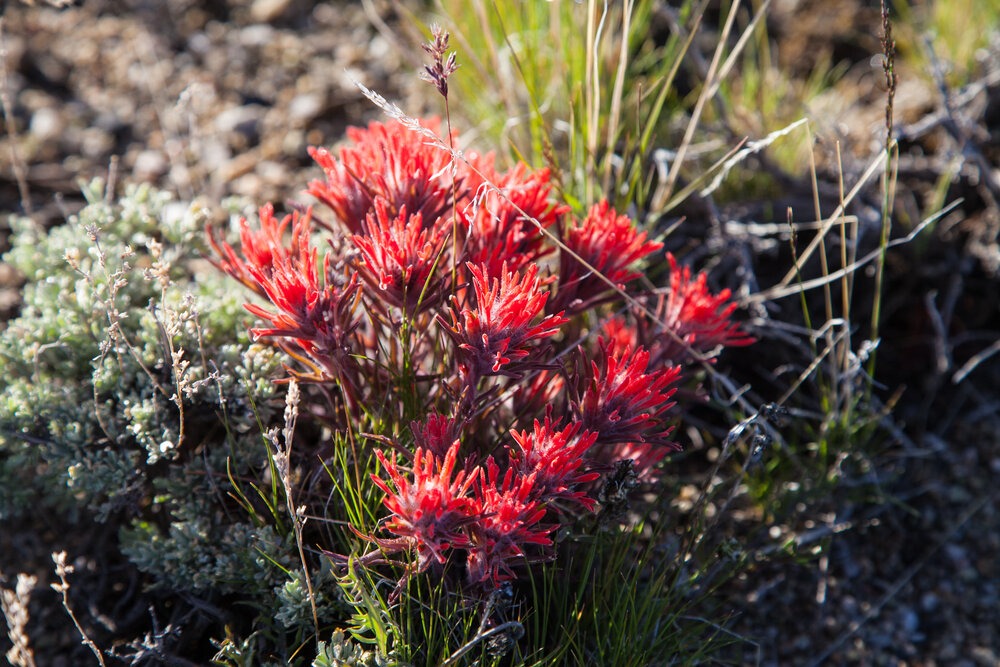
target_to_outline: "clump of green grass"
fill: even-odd
[[[982,70],[980,58],[992,41],[997,39],[1000,22],[1000,7],[989,0],[959,0],[955,2],[905,2],[893,3],[893,8],[900,18],[895,23],[899,41],[901,64],[905,66],[908,72],[918,76],[930,77],[939,69],[949,87],[957,89],[971,82]]]

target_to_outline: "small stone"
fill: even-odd
[[[289,8],[291,4],[291,0],[255,0],[251,6],[250,13],[253,20],[262,23],[270,23],[281,17]]]
[[[965,549],[959,545],[955,544],[947,544],[944,548],[945,553],[950,561],[951,560],[953,564],[960,567],[968,565],[968,557]]]
[[[911,609],[908,608],[901,610],[901,624],[902,628],[907,635],[914,635],[919,627],[919,616]]]
[[[39,139],[43,141],[53,140],[59,137],[62,133],[64,128],[64,124],[60,115],[55,109],[44,107],[35,111],[30,120],[29,131]]]
[[[971,656],[978,667],[994,667],[1000,663],[1000,656],[994,651],[988,647],[973,647]]]
[[[81,144],[80,151],[85,157],[93,159],[103,159],[112,152],[114,145],[113,137],[107,132],[96,127],[89,127],[81,132]]]
[[[959,655],[956,645],[953,643],[949,642],[942,647],[939,652],[937,657],[942,660],[951,661],[955,660]]]
[[[323,110],[324,102],[320,95],[311,93],[309,94],[301,94],[292,99],[289,105],[288,112],[289,118],[293,120],[308,121],[313,119],[319,115]]]
[[[283,183],[288,181],[288,174],[286,168],[281,164],[274,161],[267,160],[257,163],[255,171],[264,183],[275,184]]]
[[[232,107],[223,111],[216,116],[214,124],[217,130],[222,133],[235,132],[249,136],[257,134],[258,128],[264,114],[264,109],[261,105],[252,104],[236,107]]]
[[[192,52],[201,55],[203,55],[209,52],[212,46],[211,40],[205,32],[195,32],[188,40],[188,49]]]
[[[141,152],[136,156],[133,167],[136,176],[141,179],[155,179],[164,174],[167,170],[168,165],[165,157],[159,150],[148,149]]]

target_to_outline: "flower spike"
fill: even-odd
[[[456,475],[455,469],[460,443],[456,439],[442,459],[419,447],[414,456],[411,481],[400,471],[394,459],[390,460],[380,450],[375,453],[392,484],[373,474],[372,481],[387,494],[383,502],[392,514],[385,527],[418,552],[418,571],[424,571],[432,562],[445,563],[448,549],[469,547],[469,541],[463,529],[476,518],[474,505],[466,495],[476,476],[461,469]]]
[[[549,293],[542,290],[537,265],[530,265],[523,276],[503,265],[500,278],[492,277],[485,265],[476,266],[470,263],[466,266],[471,273],[475,296],[475,307],[452,308],[452,323],[449,327],[442,318],[438,319],[460,350],[464,372],[471,377],[500,375],[519,378],[525,369],[541,366],[530,359],[536,350],[533,344],[556,334],[560,326],[567,321],[561,313],[542,316],[541,320],[533,324],[536,317],[541,316]]]

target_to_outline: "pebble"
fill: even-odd
[[[135,158],[133,167],[136,177],[143,180],[154,179],[166,173],[168,166],[166,158],[161,151],[152,149],[148,149],[140,152]]]
[[[81,133],[81,153],[88,158],[104,159],[112,151],[114,144],[113,139],[109,133],[97,127],[91,127],[84,129]]]
[[[972,658],[978,667],[996,667],[996,665],[1000,665],[1000,656],[993,650],[988,647],[977,647],[972,650]]]
[[[947,544],[944,548],[946,555],[953,564],[960,567],[968,565],[968,557],[965,549],[959,545],[955,544]]]
[[[288,111],[289,118],[293,120],[308,121],[313,119],[320,114],[323,109],[324,101],[320,95],[313,93],[296,95],[289,104]]]
[[[212,46],[212,41],[208,35],[204,32],[195,32],[188,40],[188,50],[199,55],[203,55],[209,52]]]
[[[239,40],[242,45],[246,47],[261,47],[265,46],[273,41],[275,30],[269,25],[261,23],[244,27],[239,33]]]
[[[250,13],[253,20],[263,23],[269,23],[281,17],[289,8],[291,4],[291,0],[255,0],[251,6]]]
[[[276,184],[287,182],[288,178],[287,170],[284,165],[274,161],[268,160],[257,163],[255,172],[265,183]]]
[[[249,136],[255,135],[264,114],[264,109],[261,105],[252,104],[236,107],[231,107],[219,113],[214,122],[215,128],[221,133],[236,132]]]
[[[41,141],[47,141],[56,139],[61,135],[64,129],[64,124],[60,115],[55,109],[45,107],[36,110],[32,115],[29,127],[29,131]]]
[[[900,617],[902,629],[909,635],[915,634],[919,627],[919,615],[911,609],[905,608],[901,610]]]

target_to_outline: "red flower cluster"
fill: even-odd
[[[640,277],[642,273],[628,268],[659,249],[663,244],[647,240],[646,232],[638,232],[626,216],[618,214],[605,200],[593,206],[582,222],[573,221],[565,228],[562,240],[566,250],[560,254],[560,280],[556,306],[576,313],[596,306],[597,299],[614,288],[622,289],[626,283]]]
[[[260,208],[260,230],[253,231],[245,219],[241,221],[241,258],[229,244],[217,240],[210,232],[209,241],[216,253],[219,267],[259,294],[269,299],[275,311],[253,304],[246,304],[247,311],[270,322],[272,326],[250,329],[254,337],[278,339],[277,344],[313,369],[312,380],[344,379],[342,370],[349,365],[349,339],[358,325],[352,301],[360,288],[355,274],[340,288],[330,282],[330,255],[324,257],[321,277],[315,248],[310,245],[311,213],[286,215],[280,222],[274,217],[272,205]],[[285,247],[283,235],[291,223],[290,247]]]
[[[502,480],[499,479],[500,469],[492,457],[487,460],[485,472],[481,472],[476,491],[476,506],[480,519],[472,525],[472,543],[467,560],[468,578],[472,583],[487,583],[494,589],[501,581],[516,578],[511,564],[525,557],[530,546],[544,547],[552,544],[548,535],[555,527],[538,525],[547,512],[535,486],[535,476],[516,474],[512,468],[507,469]]]
[[[396,215],[390,213],[386,199],[377,199],[374,204],[374,211],[367,214],[367,234],[355,234],[351,239],[363,257],[357,268],[365,282],[378,290],[383,299],[389,304],[403,309],[404,313],[412,314],[432,306],[442,295],[440,262],[449,230],[440,217],[430,228],[424,227],[421,214],[408,215],[405,204]]]
[[[680,269],[674,256],[668,252],[667,257],[671,269],[670,288],[665,299],[661,299],[655,314],[658,321],[673,334],[660,352],[661,357],[680,360],[687,358],[687,348],[692,349],[699,353],[705,354],[720,346],[732,347],[752,344],[755,340],[743,331],[731,318],[738,305],[729,302],[731,292],[727,288],[714,295],[707,289],[707,276],[702,273],[692,282],[690,267]]]
[[[603,324],[603,334],[618,349],[641,346],[650,351],[651,365],[685,364],[700,358],[711,360],[720,348],[747,346],[756,341],[731,319],[738,305],[730,302],[731,290],[725,289],[714,295],[707,286],[707,275],[701,273],[693,281],[689,267],[680,268],[674,256],[668,252],[666,256],[671,269],[669,290],[657,297],[651,320],[640,315],[636,315],[634,327],[619,317],[611,317]]]
[[[253,336],[272,341],[310,371],[299,375],[320,385],[313,394],[326,401],[314,409],[331,427],[357,433],[361,424],[380,423],[379,432],[397,433],[394,455],[375,452],[382,469],[370,477],[385,494],[384,536],[371,536],[385,553],[415,553],[415,571],[463,572],[472,585],[488,587],[517,576],[520,564],[552,556],[551,533],[559,526],[570,527],[606,502],[620,506],[628,490],[608,496],[602,490],[601,475],[615,469],[644,474],[678,446],[670,439],[678,415],[673,400],[692,350],[704,356],[718,347],[752,342],[731,318],[735,307],[727,292],[709,293],[704,274],[694,278],[670,256],[670,288],[652,307],[659,324],[632,312],[627,319],[608,316],[629,289],[629,303],[650,302],[653,296],[636,287],[642,264],[662,247],[602,200],[580,221],[556,200],[550,173],[519,165],[506,172],[496,170],[493,155],[466,154],[462,159],[424,134],[394,122],[347,131],[351,143],[336,154],[321,148],[310,151],[326,176],[307,189],[334,217],[327,223],[307,212],[277,219],[270,205],[261,208],[258,227],[242,220],[239,250],[209,234],[217,266],[254,291],[269,305],[247,304],[247,311],[269,324],[252,328]],[[324,254],[311,243],[316,234],[324,235]],[[604,336],[593,343],[591,332],[603,330]]]
[[[506,262],[502,265],[499,278],[491,277],[485,264],[478,267],[470,263],[468,267],[474,288],[475,304],[460,308],[454,306],[451,312],[452,324],[447,326],[441,318],[445,331],[453,340],[460,351],[461,368],[466,376],[475,380],[488,375],[503,375],[518,378],[529,365],[529,359],[536,348],[529,347],[531,343],[556,335],[559,326],[567,321],[562,315],[543,315],[539,321],[535,321],[542,313],[549,294],[541,289],[537,265],[531,265],[523,277],[507,269]]]
[[[546,245],[544,231],[555,225],[569,210],[569,206],[556,206],[552,204],[549,170],[530,172],[525,164],[520,164],[504,175],[494,175],[492,183],[497,189],[485,189],[464,213],[463,222],[469,229],[467,252],[471,261],[477,265],[485,264],[491,275],[498,275],[505,264],[512,271],[519,271],[554,251],[550,245]],[[489,165],[483,165],[486,172],[492,171]],[[474,177],[466,180],[471,183],[476,182]]]
[[[453,180],[450,157],[446,152],[428,147],[422,139],[400,124],[395,122],[387,124],[373,123],[366,129],[349,127],[346,134],[354,145],[341,149],[338,160],[325,148],[309,148],[309,154],[325,172],[326,182],[317,180],[310,183],[307,192],[332,210],[341,224],[352,234],[366,234],[366,221],[376,199],[383,199],[390,215],[395,216],[405,207],[412,215],[421,214],[423,221],[434,221],[446,214],[452,201],[452,190],[461,184]],[[439,122],[431,121],[426,126],[436,133],[439,128]]]
[[[620,352],[605,345],[602,339],[600,346],[602,353],[598,360],[590,361],[592,373],[580,375],[590,379],[579,400],[573,404],[573,411],[585,428],[598,434],[597,441],[601,444],[649,442],[669,447],[677,447],[670,440],[669,411],[675,404],[671,399],[677,389],[673,386],[680,378],[681,368],[677,366],[654,369],[648,367],[649,353],[641,347],[633,351],[629,346]]]
[[[455,441],[442,460],[421,448],[416,449],[412,469],[413,480],[409,480],[400,472],[395,462],[388,459],[380,450],[375,453],[392,482],[392,487],[376,475],[372,475],[373,482],[387,494],[383,504],[393,513],[385,527],[415,548],[419,559],[418,572],[426,569],[433,560],[444,564],[446,551],[453,547],[463,548],[470,544],[463,528],[474,520],[473,503],[465,494],[477,477],[462,470],[453,476],[460,443]]]

